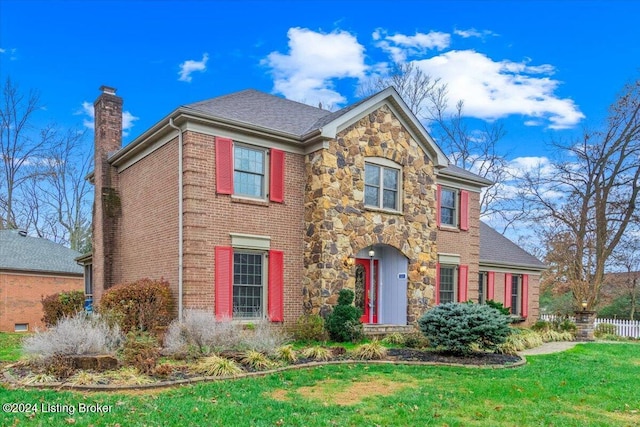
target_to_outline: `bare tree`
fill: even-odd
[[[634,320],[640,288],[640,237],[637,228],[639,224],[635,223],[636,228],[635,233],[626,233],[623,237],[620,243],[612,255],[613,263],[623,271],[611,276],[609,282],[615,286],[621,289],[624,294],[629,297],[630,303],[630,308],[629,319]]]
[[[603,131],[586,131],[580,140],[569,144],[556,144],[556,148],[565,154],[564,158],[554,162],[545,172],[539,170],[525,175],[526,190],[523,194],[529,204],[530,210],[539,222],[554,230],[555,235],[562,236],[563,249],[549,255],[554,257],[553,262],[561,266],[563,276],[571,290],[577,303],[586,302],[589,308],[595,307],[598,301],[607,264],[637,212],[637,202],[640,189],[640,80],[626,86],[623,93],[611,107],[609,117]]]
[[[481,215],[487,217],[500,216],[505,229],[520,217],[523,210],[516,199],[509,197],[501,184],[512,178],[508,173],[507,162],[503,153],[499,152],[498,143],[506,134],[504,127],[500,122],[486,123],[481,128],[473,127],[464,113],[464,101],[459,99],[454,109],[450,108],[447,85],[425,73],[412,62],[394,64],[389,74],[370,80],[359,89],[362,96],[371,94],[392,85],[399,93],[415,115],[426,123],[435,139],[447,154],[454,165],[473,172],[496,183],[481,193]]]
[[[38,165],[39,157],[50,140],[51,129],[48,127],[38,132],[31,127],[32,116],[41,108],[38,92],[30,91],[28,95],[21,93],[17,85],[7,78],[3,88],[0,110],[0,155],[2,161],[0,203],[0,228],[17,228],[16,210],[18,209],[16,201],[16,191],[25,181],[34,177],[39,174]]]
[[[85,178],[91,167],[91,153],[82,147],[84,133],[72,129],[64,131],[53,123],[37,130],[33,125],[35,113],[41,109],[39,95],[34,90],[25,95],[8,77],[4,86],[0,109],[0,154],[2,158],[2,170],[0,174],[0,228],[22,228],[82,252],[90,247],[90,224],[89,185]]]

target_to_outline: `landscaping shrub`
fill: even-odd
[[[290,339],[280,327],[273,325],[266,319],[262,319],[253,324],[253,328],[244,331],[240,338],[242,339],[237,349],[245,349],[252,350],[270,355],[275,353],[276,349],[290,341]]]
[[[301,352],[302,356],[308,359],[312,359],[318,361],[327,361],[331,359],[333,354],[331,350],[325,347],[319,346],[315,346],[306,348]]]
[[[617,329],[616,325],[609,323],[599,323],[595,328],[594,332],[594,336],[598,338],[605,338],[609,336],[617,336]]]
[[[155,334],[157,327],[165,327],[169,325],[173,316],[174,300],[168,282],[161,280],[142,279],[135,282],[122,284],[113,287],[106,291],[100,299],[99,312],[112,312],[116,316],[120,316],[120,327],[126,334],[130,331],[147,331]]]
[[[184,313],[184,317],[182,323],[177,319],[170,324],[165,335],[164,344],[164,349],[167,354],[174,355],[187,355],[194,356],[209,355],[215,352],[232,349],[238,349],[242,341],[242,325],[227,320],[217,321],[215,315],[210,311],[194,309],[186,309]]]
[[[419,332],[413,332],[405,335],[404,340],[404,346],[408,348],[420,349],[424,348],[429,347],[429,342],[427,338],[423,334]]]
[[[297,354],[292,345],[285,345],[276,349],[275,354],[276,358],[287,363],[294,363],[298,360]]]
[[[233,376],[243,372],[242,368],[237,363],[232,360],[213,355],[203,359],[195,366],[194,371],[200,374],[210,376]]]
[[[74,316],[62,318],[56,325],[43,332],[37,332],[23,341],[23,349],[26,354],[43,359],[47,359],[57,356],[103,354],[112,354],[117,350],[122,341],[122,335],[118,326],[111,326],[98,315],[90,315],[84,312],[80,312]]]
[[[395,332],[387,335],[383,338],[382,342],[386,344],[393,345],[405,345],[406,343],[406,336],[401,333]]]
[[[486,305],[497,310],[502,314],[508,316],[510,316],[511,313],[510,308],[506,307],[501,303],[493,300],[486,300]]]
[[[539,333],[530,329],[518,328],[512,328],[510,335],[506,338],[505,342],[497,346],[497,352],[505,354],[515,354],[520,351],[541,346],[543,343],[543,339]]]
[[[387,349],[379,341],[374,339],[372,342],[360,345],[352,353],[353,357],[358,359],[369,360],[379,360],[385,357],[387,353]]]
[[[311,341],[325,341],[327,338],[327,333],[325,329],[325,324],[324,320],[320,315],[314,314],[304,314],[297,319],[292,331],[295,340],[308,342]]]
[[[83,310],[84,306],[85,296],[83,291],[70,291],[52,294],[46,297],[42,298],[41,302],[43,307],[44,316],[42,320],[48,327],[56,325],[59,320],[64,317],[70,317]]]
[[[569,332],[575,335],[577,328],[574,322],[572,321],[568,318],[563,318],[565,319],[557,319],[552,322],[553,326],[553,329],[560,332]]]
[[[553,330],[553,325],[551,322],[543,320],[537,320],[531,327],[531,329],[537,332],[544,332],[548,331]]]
[[[497,346],[505,341],[510,332],[508,316],[487,305],[456,303],[449,303],[439,305],[425,313],[418,321],[419,328],[428,339],[431,345],[455,354],[469,354],[475,344],[481,349],[495,350]]]
[[[148,374],[153,374],[155,370],[160,354],[156,338],[147,332],[136,332],[132,331],[127,334],[125,343],[123,344],[122,357],[125,364],[137,368],[141,373]]]
[[[360,320],[362,314],[362,310],[352,305],[354,298],[354,292],[347,289],[342,289],[339,293],[337,306],[334,307],[332,312],[327,317],[325,323],[325,327],[331,339],[338,342],[345,342],[349,341],[354,342],[362,338],[362,324]]]

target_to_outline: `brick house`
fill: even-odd
[[[0,332],[25,332],[45,327],[42,321],[43,314],[41,298],[59,292],[84,289],[83,270],[74,259],[81,254],[68,248],[45,239],[27,236],[25,232],[14,230],[0,230]]]
[[[413,324],[424,311],[441,301],[481,299],[485,288],[510,306],[512,288],[501,289],[497,280],[510,269],[503,263],[481,265],[479,193],[490,181],[450,165],[445,155],[392,87],[334,113],[250,89],[177,108],[125,147],[121,147],[122,101],[113,88],[103,86],[95,105],[95,170],[92,178],[96,191],[93,222],[92,295],[97,302],[104,290],[117,283],[148,277],[168,279],[178,300],[179,312],[189,307],[213,310],[218,318],[252,319],[265,317],[275,322],[291,322],[305,312],[326,314],[336,302],[340,288],[355,290],[356,304],[364,310],[363,323],[400,326]],[[538,260],[526,269],[514,264],[513,272],[523,279],[513,312],[527,319],[537,314],[538,276],[543,267]],[[482,287],[478,284],[483,272],[493,281]]]

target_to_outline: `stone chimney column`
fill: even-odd
[[[123,100],[116,95],[116,89],[106,86],[100,86],[101,93],[94,103],[95,124],[94,143],[94,198],[93,221],[93,271],[94,303],[98,302],[104,290],[114,285],[115,256],[117,247],[117,237],[118,221],[120,214],[120,202],[116,170],[108,162],[109,156],[122,147],[122,110]]]

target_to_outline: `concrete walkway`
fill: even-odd
[[[538,347],[518,352],[519,355],[527,356],[530,355],[540,355],[561,352],[574,347],[581,342],[571,342],[563,341],[561,342],[548,342]]]

